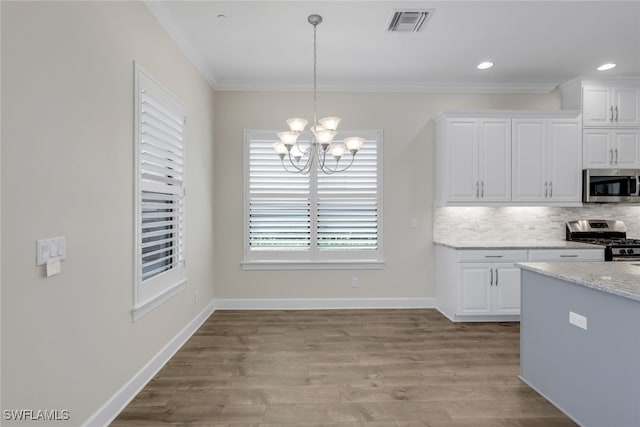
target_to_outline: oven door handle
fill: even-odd
[[[640,196],[640,176],[635,176],[635,191],[632,195],[636,197]]]

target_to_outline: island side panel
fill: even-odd
[[[627,299],[523,269],[522,275],[521,314],[521,378],[568,415],[584,427],[616,426],[621,427],[640,426],[640,302]],[[587,331],[569,323],[569,311],[587,317]]]

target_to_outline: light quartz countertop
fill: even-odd
[[[561,240],[532,240],[520,241],[516,240],[510,241],[498,240],[494,241],[486,240],[454,239],[436,239],[433,243],[457,249],[601,249],[602,246],[571,241]]]
[[[542,274],[562,280],[633,300],[640,301],[640,262],[527,262],[515,264],[521,268]]]

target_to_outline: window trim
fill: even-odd
[[[185,237],[182,235],[182,243],[183,255],[179,265],[150,278],[143,283],[142,278],[141,234],[142,230],[142,193],[144,189],[142,183],[142,171],[140,155],[141,134],[140,123],[140,96],[143,83],[141,80],[147,79],[146,84],[156,90],[157,94],[170,101],[175,110],[171,112],[182,115],[186,125],[186,107],[180,100],[150,75],[139,65],[134,60],[134,182],[134,239],[133,250],[134,254],[133,283],[133,306],[131,310],[132,320],[135,322],[186,288],[186,264],[184,252],[186,248]],[[185,210],[186,199],[185,195],[186,183],[186,177],[184,175],[178,197],[182,205],[182,212],[180,216],[180,223],[184,228],[186,224]],[[185,129],[182,134],[183,173],[186,173],[186,159],[184,155],[186,151],[185,138]]]
[[[308,253],[301,251],[284,251],[263,252],[258,260],[252,256],[249,243],[250,235],[250,209],[249,205],[250,195],[250,161],[249,163],[251,137],[261,135],[276,140],[277,129],[245,129],[243,135],[243,260],[240,267],[244,270],[295,270],[358,269],[362,270],[375,269],[383,269],[385,265],[383,254],[383,190],[384,186],[383,171],[383,130],[343,130],[338,133],[344,136],[358,135],[362,136],[367,135],[376,138],[377,144],[376,158],[377,166],[377,249],[373,251],[362,251],[361,253],[376,255],[372,257],[347,259],[339,259],[340,250],[330,251],[320,251],[312,248],[313,259],[309,259]],[[310,203],[317,201],[317,193],[316,180],[312,179],[311,188],[315,193],[310,195]]]

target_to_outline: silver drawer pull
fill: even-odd
[[[578,256],[577,254],[567,255],[563,254],[559,256],[562,258],[577,258]]]
[[[503,258],[503,255],[485,255],[485,258]]]

